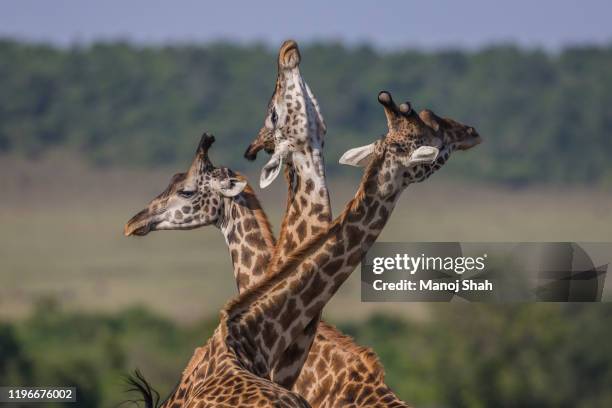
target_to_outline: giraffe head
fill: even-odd
[[[264,125],[259,132],[255,139],[248,147],[245,153],[245,158],[252,161],[256,158],[258,151],[263,149],[273,156],[263,168],[260,180],[260,185],[265,188],[277,177],[281,170],[283,162],[290,164],[297,160],[301,160],[304,154],[320,155],[323,147],[326,126],[315,97],[300,73],[299,66],[301,59],[300,53],[297,43],[291,39],[283,43],[280,49],[278,57],[278,71],[275,89],[268,104]],[[315,165],[313,171],[323,172],[322,166]]]
[[[454,150],[467,150],[477,145],[482,141],[480,136],[474,127],[465,125],[450,118],[442,118],[437,115],[432,110],[426,109],[419,113],[419,118],[439,136],[445,145],[449,145]]]
[[[418,114],[413,110],[409,101],[396,106],[389,92],[383,91],[378,94],[378,101],[383,105],[388,127],[388,133],[380,140],[368,145],[348,150],[340,159],[340,163],[357,166],[365,166],[374,158],[380,158],[389,167],[395,170],[392,175],[384,176],[387,180],[400,182],[405,186],[411,183],[419,182],[424,180],[436,171],[447,161],[451,153],[456,150],[467,150],[481,142],[481,138],[474,128],[460,123],[451,119],[440,118],[431,111],[426,110]]]
[[[214,141],[214,136],[205,133],[201,138],[195,157],[188,171],[174,175],[166,189],[150,202],[148,206],[129,220],[125,226],[124,231],[125,236],[136,235],[145,235],[154,230],[168,230],[191,229],[216,223],[222,210],[224,197],[233,197],[241,193],[246,186],[246,181],[236,175],[230,170],[226,168],[217,168],[211,162],[208,155],[208,151]]]

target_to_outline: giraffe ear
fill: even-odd
[[[365,167],[369,163],[370,159],[375,147],[375,143],[370,143],[372,144],[351,149],[345,152],[340,159],[338,163],[348,165],[359,167]]]
[[[439,149],[435,147],[431,146],[422,146],[414,150],[410,157],[409,161],[409,165],[424,164],[429,164],[433,163],[436,159],[439,153]]]
[[[243,191],[247,184],[247,182],[243,180],[234,177],[230,177],[222,182],[218,187],[219,191],[223,196],[228,197],[233,197],[239,194]]]
[[[279,174],[282,168],[283,160],[280,154],[277,153],[272,155],[271,159],[264,166],[261,173],[260,178],[260,187],[265,188],[271,184]]]
[[[427,109],[420,112],[419,116],[425,123],[427,125],[437,132],[440,128],[440,117],[439,117],[432,111],[428,109]]]

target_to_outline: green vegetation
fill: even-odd
[[[371,346],[377,351],[386,369],[388,382],[404,399],[422,407],[604,407],[612,404],[612,343],[612,327],[608,324],[612,315],[612,307],[606,304],[590,305],[538,305],[508,306],[447,304],[434,307],[432,319],[419,323],[378,315],[364,322],[339,326],[360,342]],[[0,384],[20,384],[75,385],[78,389],[79,407],[111,407],[128,398],[121,377],[139,367],[164,396],[171,390],[195,347],[203,343],[212,332],[217,321],[210,319],[185,328],[137,307],[112,315],[72,313],[62,312],[53,301],[41,303],[32,316],[17,323],[0,324]]]
[[[516,185],[530,182],[551,183],[609,183],[612,178],[612,165],[606,154],[612,150],[612,47],[571,47],[555,55],[536,50],[524,50],[509,46],[496,46],[469,53],[455,50],[433,52],[405,51],[382,53],[366,46],[349,48],[336,44],[313,44],[302,46],[304,74],[322,105],[329,129],[327,151],[331,173],[339,171],[335,159],[346,148],[371,141],[385,129],[383,115],[375,100],[378,90],[390,89],[397,98],[410,98],[417,109],[428,108],[476,126],[486,141],[477,153],[452,162],[448,173]],[[61,49],[6,40],[0,42],[0,150],[34,155],[54,147],[68,147],[98,164],[117,163],[135,165],[187,162],[203,129],[219,135],[218,161],[239,169],[245,166],[241,153],[262,123],[265,109],[275,78],[275,52],[261,46],[241,46],[223,43],[194,46],[143,47],[120,43]]]

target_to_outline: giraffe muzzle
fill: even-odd
[[[256,160],[258,152],[263,148],[263,144],[256,142],[254,142],[248,146],[244,154],[244,156],[247,160],[252,161]]]
[[[148,234],[153,228],[155,223],[151,219],[148,209],[144,209],[133,217],[125,224],[124,229],[124,234],[126,237],[131,236],[143,236]]]

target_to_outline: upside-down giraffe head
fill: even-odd
[[[300,53],[297,43],[291,39],[283,43],[279,51],[278,60],[278,71],[275,89],[268,104],[264,125],[260,130],[254,141],[249,145],[245,153],[245,157],[250,160],[254,160],[260,150],[264,150],[273,156],[263,168],[260,181],[262,188],[268,185],[279,175],[283,162],[292,163],[298,154],[321,155],[326,131],[326,126],[317,101],[314,95],[301,75],[299,67],[301,59]],[[313,170],[323,174],[323,169],[320,161],[316,161]]]

